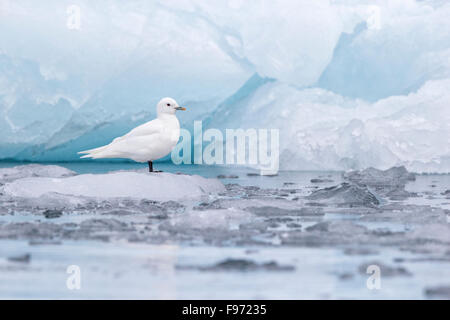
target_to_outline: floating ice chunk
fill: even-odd
[[[384,171],[373,168],[368,168],[364,170],[360,171],[352,171],[344,174],[344,178],[345,178],[360,185],[387,187],[402,185],[404,186],[407,182],[415,180],[415,176],[413,173],[409,173],[403,165],[399,167],[393,167],[389,169]]]
[[[322,208],[307,208],[305,207],[293,209],[285,209],[273,206],[263,206],[259,207],[248,207],[247,210],[259,216],[267,217],[274,216],[319,216],[324,215]]]
[[[344,250],[344,254],[347,255],[353,256],[356,255],[358,256],[363,255],[374,255],[379,254],[379,251],[376,250],[372,248],[360,247],[352,247]]]
[[[354,185],[347,183],[343,183],[340,185],[322,189],[315,191],[310,195],[309,194],[308,199],[315,200],[324,200],[331,203],[339,205],[352,207],[353,206],[363,206],[370,207],[377,206],[379,203],[378,199],[370,192],[367,188]]]
[[[29,263],[31,259],[31,255],[28,253],[25,254],[17,256],[8,257],[8,260],[13,262],[24,263]]]
[[[371,167],[361,171],[353,171],[343,174],[344,178],[360,186],[366,186],[374,188],[375,192],[381,195],[386,196],[394,200],[402,200],[410,196],[414,196],[416,195],[405,190],[406,182],[415,180],[415,176],[413,173],[409,173],[403,165],[399,167],[393,167],[387,170],[382,171]]]
[[[431,224],[426,224],[418,228],[408,235],[410,238],[415,240],[419,239],[423,239],[446,243],[450,243],[450,224],[430,223]]]
[[[214,229],[237,230],[240,224],[247,223],[252,220],[249,213],[238,209],[231,208],[229,209],[207,210],[199,211],[195,210],[185,214],[177,216],[171,220],[171,230],[176,229],[184,230],[189,229]]]
[[[44,177],[57,178],[73,176],[75,175],[75,172],[60,166],[53,165],[49,165],[29,164],[30,165],[17,166],[10,168],[4,168],[0,169],[0,182],[8,182],[23,178],[34,177]]]
[[[438,286],[436,287],[429,287],[425,289],[425,295],[430,298],[450,299],[450,286]]]
[[[221,261],[214,265],[210,266],[203,267],[185,266],[179,266],[176,268],[184,270],[194,269],[198,269],[202,271],[237,271],[241,272],[256,271],[294,271],[296,267],[289,265],[280,265],[275,261],[271,261],[260,264],[251,260],[243,259],[238,259],[228,258],[227,260]]]
[[[366,227],[355,223],[351,221],[322,221],[306,228],[305,229],[306,232],[302,231],[294,231],[281,234],[282,243],[286,245],[309,246],[315,247],[320,246],[334,246],[342,244],[351,245],[358,244],[367,244],[368,242],[377,241],[377,238],[371,235]]]
[[[48,219],[52,219],[61,217],[63,213],[61,210],[54,210],[48,209],[43,212],[43,215]]]
[[[81,231],[88,234],[97,231],[129,231],[134,229],[126,224],[116,219],[89,219],[81,222],[80,227]]]
[[[354,236],[363,234],[367,232],[367,228],[361,225],[356,224],[350,221],[323,221],[325,222],[320,222],[311,226],[306,228],[307,231],[312,232],[328,232],[336,234],[350,234]]]
[[[60,236],[64,226],[53,223],[45,222],[41,223],[29,222],[19,222],[17,223],[11,223],[0,225],[0,239],[19,239],[23,238],[32,240],[37,239],[52,239]]]
[[[328,183],[335,182],[331,179],[327,179],[316,178],[312,179],[309,181],[312,183],[318,184],[319,183]]]
[[[118,197],[142,198],[160,201],[169,200],[180,200],[186,198],[194,198],[213,193],[222,192],[226,189],[217,179],[208,179],[195,175],[179,175],[168,173],[162,173],[154,174],[131,172],[116,172],[105,174],[86,174],[69,177],[57,178],[36,177],[19,179],[6,184],[2,187],[2,191],[5,195],[17,197],[34,198],[42,196],[49,193],[56,193],[66,195],[105,198]]]
[[[84,210],[89,209],[104,208],[103,200],[98,203],[91,198],[75,196],[65,194],[49,193],[38,197],[18,197],[12,196],[10,199],[14,205],[10,210],[19,211],[37,212],[44,215],[45,210],[58,210],[62,212],[70,211],[80,209]],[[42,212],[40,210],[42,209],[46,209]]]

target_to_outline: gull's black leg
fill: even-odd
[[[149,172],[153,172],[153,166],[152,161],[148,161],[149,171]]]
[[[148,161],[149,171],[149,172],[153,173],[154,171],[154,173],[163,172],[158,170],[153,170],[153,165],[152,161]]]

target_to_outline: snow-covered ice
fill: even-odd
[[[107,174],[85,174],[68,177],[35,177],[18,179],[7,183],[1,187],[1,192],[8,196],[14,197],[37,198],[47,194],[55,193],[61,195],[84,197],[103,198],[127,197],[131,198],[163,201],[166,200],[179,200],[183,199],[196,198],[213,193],[223,192],[225,189],[221,182],[215,179],[206,179],[200,176],[195,176],[181,174],[161,173],[131,172],[116,172]]]

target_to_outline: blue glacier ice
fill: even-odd
[[[179,117],[183,127],[192,130],[193,120],[204,120],[207,127],[228,128],[280,128],[280,169],[357,169],[371,166],[382,169],[395,165],[405,165],[409,170],[431,172],[450,172],[450,117],[448,109],[450,76],[450,4],[444,1],[386,0],[356,2],[351,0],[252,2],[235,0],[210,3],[198,0],[174,1],[118,1],[100,5],[84,0],[74,0],[69,4],[79,9],[80,25],[73,29],[68,23],[73,13],[65,2],[46,0],[37,5],[31,1],[1,0],[0,8],[0,159],[43,161],[71,161],[79,159],[75,152],[107,143],[117,136],[155,116],[154,105],[162,96],[172,96],[190,110]]]

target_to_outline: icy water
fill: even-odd
[[[450,222],[449,175],[419,175],[405,183],[361,186],[338,172],[281,172],[275,177],[259,176],[251,169],[199,166],[177,166],[158,162],[156,169],[220,179],[226,186],[226,192],[197,200],[160,202],[126,199],[97,200],[56,195],[48,198],[30,199],[0,194],[0,298],[57,299],[316,299],[450,299]],[[127,163],[86,163],[57,163],[79,174],[146,169],[143,165]],[[75,265],[80,271],[80,289],[70,289],[68,267]],[[380,268],[379,282],[374,282],[374,276],[366,271],[370,265]],[[0,163],[3,168],[21,165],[17,163]]]

